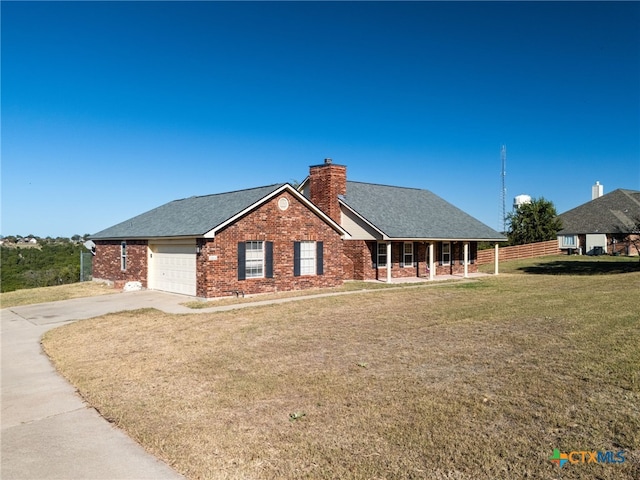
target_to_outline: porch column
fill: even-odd
[[[434,256],[434,242],[429,242],[429,280],[433,280],[434,278],[435,265]]]
[[[500,244],[496,243],[494,249],[494,275],[498,275],[499,273],[499,245]]]
[[[464,242],[463,245],[463,252],[464,274],[464,278],[468,278],[468,272],[469,252],[469,242]]]
[[[391,279],[392,255],[391,242],[386,242],[387,267],[386,283],[391,283]]]

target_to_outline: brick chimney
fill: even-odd
[[[337,223],[341,223],[340,209],[338,199],[338,195],[346,195],[346,166],[333,164],[331,158],[326,158],[323,164],[310,167],[309,186],[309,199],[325,213]]]

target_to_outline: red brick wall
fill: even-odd
[[[640,235],[630,235],[627,239],[613,243],[611,237],[608,238],[609,243],[608,246],[608,253],[614,255],[612,254],[635,256],[639,255],[640,253],[636,247],[636,246],[640,246]],[[581,244],[584,245],[585,243]]]
[[[340,234],[327,225],[324,221],[288,192],[284,192],[217,234],[215,239],[205,239],[199,240],[203,250],[197,259],[198,296],[206,298],[229,295],[231,290],[240,290],[247,294],[251,294],[336,286],[343,282],[342,257],[342,241]],[[238,281],[238,242],[253,241],[273,241],[273,278],[250,278]],[[294,276],[294,241],[322,241],[324,253],[324,275]],[[284,196],[289,200],[289,208],[283,212],[277,206],[278,199]]]
[[[342,195],[346,194],[346,166],[330,164],[325,159],[325,164],[310,167],[309,186],[309,199],[325,213],[337,223],[341,224],[341,216],[338,195]]]
[[[133,281],[140,281],[145,288],[147,285],[147,274],[148,270],[147,257],[147,240],[126,240],[126,250],[127,258],[125,272],[121,268],[121,240],[95,240],[96,248],[96,253],[93,259],[93,279],[113,282],[116,288],[122,288],[126,282]]]
[[[371,266],[372,260],[370,248],[372,248],[371,245],[375,245],[375,243],[368,245],[364,240],[344,240],[344,256],[349,260],[345,262],[350,268],[344,270],[345,279],[354,280],[363,280],[372,279],[376,277],[371,277],[372,270]]]

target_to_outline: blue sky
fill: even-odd
[[[68,236],[95,232],[174,199],[305,179],[310,165],[321,163],[326,156],[347,167],[350,180],[429,189],[494,228],[501,228],[501,145],[507,145],[507,208],[518,193],[552,200],[560,214],[590,199],[591,185],[600,180],[606,193],[618,188],[640,189],[640,2],[445,2],[104,2],[1,2],[2,38],[2,206],[1,235]]]

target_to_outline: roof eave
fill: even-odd
[[[471,237],[467,238],[445,237],[393,237],[385,235],[382,240],[389,241],[404,241],[408,242],[413,241],[421,242],[442,241],[451,241],[456,242],[460,241],[467,242],[505,242],[508,240],[506,237],[498,238],[477,238]]]
[[[256,208],[265,203],[286,190],[302,203],[310,209],[344,238],[350,238],[350,234],[337,223],[323,212],[314,204],[291,185],[286,183],[280,187],[264,197],[250,205],[233,216],[203,234],[203,238],[214,238],[217,233],[235,222],[239,219],[246,215]]]
[[[130,240],[146,240],[150,241],[169,240],[192,239],[198,238],[202,238],[204,236],[201,234],[187,234],[183,235],[159,236],[142,236],[138,235],[134,236],[110,236],[100,237],[90,236],[87,238],[91,240],[104,241],[117,240],[121,241]]]

